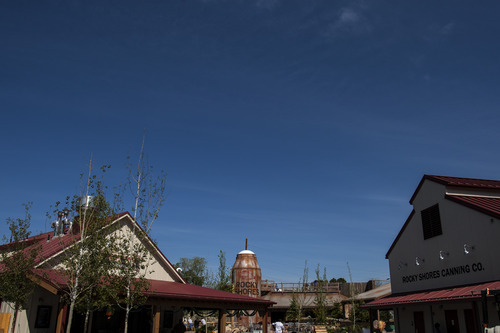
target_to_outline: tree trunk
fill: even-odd
[[[125,322],[124,329],[124,333],[128,333],[128,321],[130,310],[130,306],[127,304],[125,316]]]
[[[88,308],[85,315],[84,328],[83,333],[87,333],[88,331],[88,323],[89,319],[90,311]],[[69,331],[68,333],[70,333]]]
[[[75,304],[75,300],[72,300],[70,304],[69,312],[68,317],[68,321],[66,331],[68,333],[72,332],[71,331],[72,321],[74,310]]]
[[[17,319],[19,310],[17,309],[15,309],[13,317],[13,321],[11,329],[11,333],[14,333],[15,331],[15,327],[17,323]]]

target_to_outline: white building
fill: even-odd
[[[393,309],[395,318],[397,332],[431,333],[436,323],[440,325],[441,332],[454,333],[469,333],[482,332],[484,326],[492,327],[500,324],[500,303],[496,303],[495,290],[500,290],[500,261],[498,255],[500,251],[500,181],[426,175],[422,179],[410,200],[413,209],[386,255],[389,261],[392,295],[372,302],[366,305],[372,309]]]
[[[199,310],[214,311],[218,317],[218,333],[225,333],[226,315],[245,310],[257,310],[267,323],[269,309],[274,303],[269,301],[188,284],[151,239],[147,236],[139,238],[134,236],[134,242],[141,242],[151,255],[148,264],[151,269],[146,272],[145,276],[149,283],[149,288],[145,293],[148,298],[146,304],[133,312],[129,318],[129,332],[173,333],[176,322],[187,312],[195,312]],[[35,263],[33,278],[37,285],[28,303],[27,309],[20,311],[16,322],[15,333],[67,333],[68,305],[63,299],[68,289],[69,277],[63,273],[64,263],[63,258],[73,243],[81,241],[79,231],[68,231],[56,236],[51,232],[31,237],[25,241],[31,246],[40,248],[40,254]],[[74,314],[71,333],[106,332],[123,332],[124,311],[115,306],[108,315],[107,310],[94,311],[91,316],[88,332],[83,332],[83,315]],[[116,228],[103,228],[103,232],[113,232],[119,235],[142,234],[142,229],[127,211],[109,218],[109,225]],[[12,325],[14,312],[11,305],[0,298],[0,332],[7,332]],[[0,245],[0,251],[9,251],[11,244]],[[267,325],[263,325],[263,332],[267,333]]]

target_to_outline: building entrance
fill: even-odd
[[[458,321],[458,317],[457,310],[445,310],[446,331],[448,333],[460,333]]]
[[[424,313],[421,311],[416,311],[418,312],[414,312],[414,317],[415,333],[425,333],[425,328]]]

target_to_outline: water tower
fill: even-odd
[[[232,281],[235,293],[247,296],[259,298],[261,295],[261,270],[256,257],[255,253],[247,249],[247,242],[246,240],[245,250],[239,252],[232,268]],[[238,325],[241,326],[249,327],[253,324],[261,321],[260,316],[256,314],[253,316],[238,316]]]

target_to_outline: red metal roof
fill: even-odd
[[[452,288],[437,290],[417,292],[415,293],[394,295],[379,299],[366,304],[362,307],[373,307],[378,308],[391,307],[397,305],[420,303],[438,302],[462,300],[477,299],[481,298],[480,291],[487,288],[494,289],[500,289],[500,281],[496,281],[485,283],[472,285]]]
[[[496,189],[500,189],[500,181],[496,180],[477,179],[471,178],[454,177],[433,175],[424,175],[412,196],[410,200],[411,205],[412,203],[422,185],[425,180],[430,180],[443,185],[447,186],[468,187],[473,188]]]
[[[222,291],[189,284],[184,284],[170,281],[152,280],[148,280],[151,283],[150,290],[146,293],[150,296],[172,299],[192,300],[201,301],[222,301],[228,303],[240,303],[271,306],[274,302],[258,298],[251,297]]]
[[[429,175],[425,175],[427,178],[435,181],[440,182],[448,186],[474,187],[477,188],[491,188],[500,189],[500,181],[496,180],[479,179],[471,178],[453,177],[445,176]]]
[[[468,207],[486,214],[493,217],[500,218],[500,198],[488,197],[465,196],[455,195],[447,195],[446,198]]]
[[[149,296],[164,299],[187,301],[202,301],[215,303],[236,304],[243,304],[250,309],[256,307],[267,307],[272,306],[275,302],[263,299],[246,296],[217,290],[199,286],[177,282],[156,280],[148,280],[150,283],[150,288],[145,294]],[[37,276],[55,288],[59,290],[66,288],[67,284],[67,278],[59,271],[51,269],[37,269],[33,271]]]

